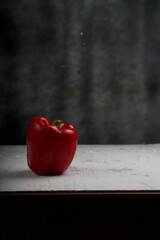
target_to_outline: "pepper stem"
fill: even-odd
[[[62,122],[63,121],[56,119],[58,120],[54,120],[53,123],[53,125],[59,128]]]

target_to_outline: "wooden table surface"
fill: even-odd
[[[57,176],[40,176],[36,175],[28,168],[26,156],[26,145],[12,146],[0,146],[0,193],[47,193],[51,194],[56,193],[98,193],[133,193],[160,193],[160,144],[150,144],[148,145],[78,145],[74,159],[68,169],[63,175]]]

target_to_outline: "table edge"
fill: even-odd
[[[94,196],[103,195],[160,195],[160,190],[120,190],[114,191],[116,190],[110,191],[99,191],[101,190],[96,191],[92,190],[88,191],[89,190],[84,191],[82,190],[80,191],[2,191],[0,192],[0,196],[23,196],[27,195],[34,196],[34,195],[36,196],[47,195],[45,196],[52,195],[72,195],[70,196],[79,195],[96,195]]]

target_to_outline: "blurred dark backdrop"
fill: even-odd
[[[0,144],[25,144],[25,132],[28,121],[33,117],[39,115],[52,119],[59,118],[66,122],[72,123],[76,126],[81,144],[94,143],[102,144],[135,143],[155,143],[160,142],[160,14],[160,0],[153,0],[76,0],[15,0],[5,0],[0,3]]]

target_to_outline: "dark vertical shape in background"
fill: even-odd
[[[130,2],[126,1],[127,16],[126,23],[128,36],[127,39],[127,54],[126,63],[128,67],[127,76],[126,81],[124,86],[125,90],[126,99],[123,103],[121,111],[124,111],[124,104],[126,107],[125,116],[125,120],[126,126],[124,126],[124,130],[125,136],[124,141],[125,143],[127,138],[128,143],[134,143],[138,142],[145,143],[146,119],[146,113],[147,109],[146,102],[146,71],[144,63],[145,43],[144,39],[145,37],[145,5],[143,0],[139,1],[138,0]]]
[[[71,7],[72,1],[64,1],[66,0],[60,1],[59,6],[59,7],[56,8],[58,12],[55,12],[56,16],[56,22],[57,26],[55,26],[56,28],[56,37],[55,42],[56,40],[56,46],[55,50],[56,54],[55,65],[56,65],[55,70],[56,77],[55,82],[53,80],[53,85],[56,84],[56,86],[58,94],[56,95],[57,99],[54,99],[55,102],[53,110],[53,117],[59,118],[64,120],[65,122],[65,110],[66,104],[65,100],[66,94],[66,89],[68,82],[68,67],[69,69],[68,62],[68,56],[69,52],[68,41],[68,37],[70,33],[69,30],[70,23]]]
[[[94,143],[95,139],[94,124],[93,116],[92,97],[92,65],[93,55],[92,57],[93,43],[94,39],[93,38],[93,17],[92,6],[88,5],[87,6],[87,1],[83,0],[81,3],[81,7],[83,8],[84,16],[83,14],[83,19],[81,19],[81,33],[80,31],[81,38],[80,45],[81,43],[80,62],[80,68],[82,81],[81,88],[81,97],[80,101],[81,107],[80,105],[81,115],[81,126],[83,134],[80,140],[84,143]]]
[[[2,108],[5,112],[5,119],[3,115],[0,116],[1,121],[0,130],[1,142],[4,144],[18,144],[22,139],[19,140],[19,136],[17,136],[17,131],[20,131],[21,127],[20,121],[19,108],[18,109],[19,104],[15,96],[17,93],[17,83],[16,79],[17,63],[17,58],[20,46],[19,34],[19,30],[15,22],[14,16],[12,12],[13,4],[8,5],[6,1],[6,6],[4,2],[0,8],[0,43],[3,47],[0,52],[1,63],[0,84],[1,82],[0,93],[1,91],[0,98],[0,103]]]
[[[129,68],[129,61],[126,60],[129,55],[128,40],[128,17],[127,13],[128,9],[125,1],[114,2],[110,1],[108,4],[108,29],[106,37],[105,47],[107,51],[109,58],[108,67],[107,71],[109,72],[108,84],[108,88],[110,95],[109,103],[106,110],[108,112],[108,116],[106,122],[108,139],[106,141],[113,144],[121,143],[125,142],[125,130],[128,126],[128,123],[125,118],[125,113],[127,109],[127,105],[125,104],[127,100],[127,92]],[[110,111],[112,113],[110,116]],[[129,136],[128,139],[129,142]]]
[[[146,13],[145,20],[146,20],[145,25],[145,47],[146,45],[145,54],[145,68],[147,69],[146,82],[146,86],[147,96],[146,100],[147,104],[147,113],[146,117],[147,117],[146,140],[147,143],[150,143],[151,141],[155,143],[160,142],[160,120],[159,122],[160,116],[160,69],[159,65],[160,61],[160,33],[159,35],[160,27],[160,13],[159,15],[160,2],[158,1],[153,1],[151,4],[151,1],[147,1],[145,5],[145,15]]]

